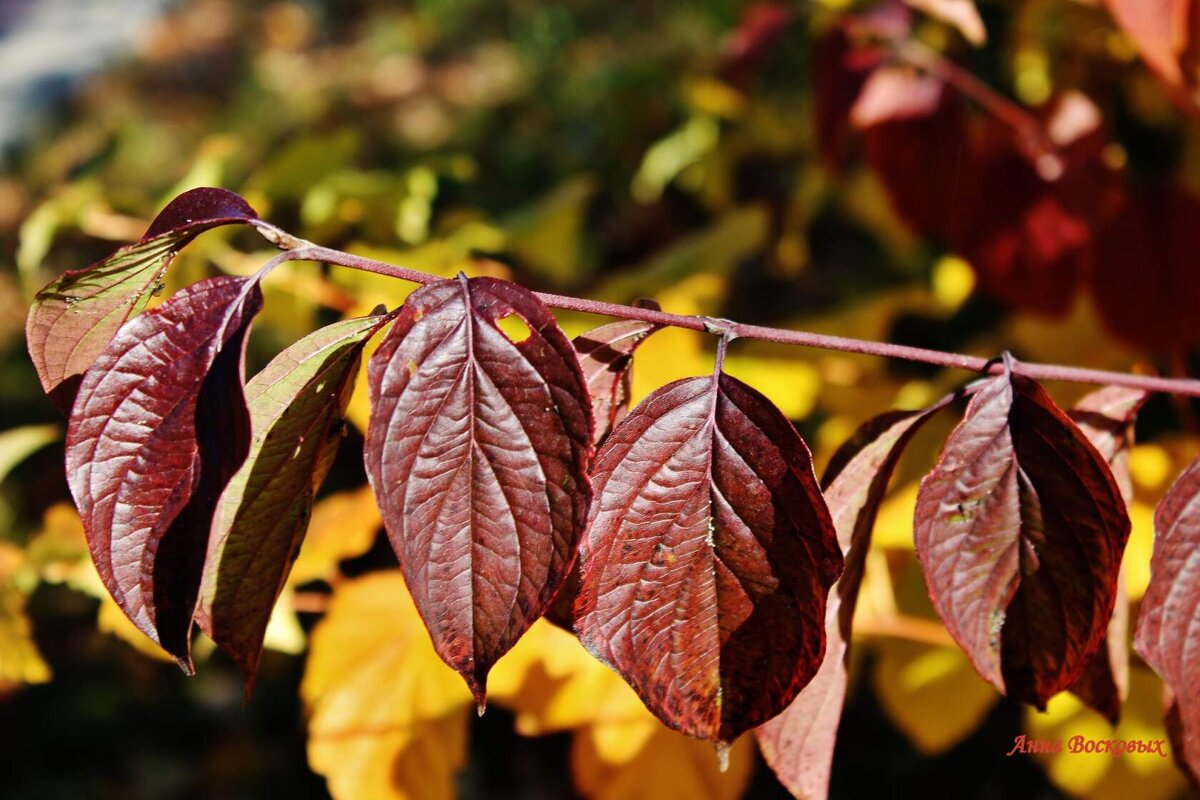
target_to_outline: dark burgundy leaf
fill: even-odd
[[[724,742],[778,714],[816,673],[823,655],[826,594],[841,570],[843,561],[831,520],[813,474],[808,449],[787,419],[757,391],[718,370],[715,376],[680,380],[654,392],[613,431],[599,452],[594,469],[596,497],[580,553],[582,582],[575,609],[579,638],[595,656],[619,672],[661,720],[688,735]]]
[[[897,105],[905,112],[865,128],[866,161],[881,179],[896,212],[921,235],[950,242],[964,222],[963,198],[973,179],[973,162],[967,137],[964,103],[960,95],[942,84],[939,100],[930,113],[916,114],[917,105]],[[928,108],[927,98],[919,107]]]
[[[644,339],[663,325],[632,320],[624,320],[603,325],[579,335],[573,341],[591,396],[595,424],[594,443],[599,444],[611,430],[628,412],[630,392],[630,371],[633,353]],[[658,311],[660,307],[653,301],[641,301],[638,305]]]
[[[190,672],[190,632],[212,516],[222,489],[247,455],[250,439],[249,418],[243,394],[242,357],[249,325],[263,302],[257,278],[218,277],[200,282],[178,292],[160,306],[126,323],[85,373],[65,437],[67,475],[99,574],[113,597],[138,628],[174,656]]]
[[[846,561],[845,570],[829,596],[825,619],[826,651],[819,671],[784,711],[755,730],[763,757],[784,786],[796,797],[819,798],[827,796],[834,747],[847,687],[852,620],[875,519],[889,480],[905,446],[924,423],[954,398],[950,397],[927,410],[888,412],[867,422],[835,454],[825,474],[825,495]]]
[[[1070,416],[1108,464],[1126,504],[1132,502],[1133,490],[1128,458],[1134,443],[1134,425],[1137,413],[1148,398],[1147,392],[1116,386],[1109,386],[1090,392],[1071,410]],[[1129,604],[1123,571],[1118,579],[1113,613],[1103,644],[1087,663],[1079,678],[1071,685],[1070,691],[1107,718],[1114,726],[1118,722],[1122,705],[1128,693],[1129,654],[1127,641],[1129,624]]]
[[[369,365],[372,412],[365,449],[366,469],[413,598],[441,658],[463,675],[481,705],[485,699],[487,671],[544,611],[568,575],[586,519],[591,492],[587,471],[593,431],[590,400],[575,352],[546,307],[529,292],[503,280],[462,277],[426,286],[412,294]],[[515,343],[495,323],[515,314],[529,327],[529,337]]]
[[[363,348],[368,339],[395,316],[382,314],[346,320],[320,329],[286,349],[247,383],[245,391],[253,437],[247,458],[226,487],[214,516],[196,614],[198,625],[245,670],[249,694],[261,655],[263,639],[275,601],[284,585],[307,528],[315,494],[331,466],[341,437],[344,413],[354,387]]]
[[[971,401],[964,421],[951,433],[936,468],[922,482],[917,501],[914,526],[916,548],[933,603],[951,633],[984,678],[1002,692],[1043,709],[1048,698],[1072,684],[1103,641],[1115,601],[1118,572],[1130,525],[1119,489],[1102,456],[1037,383],[1012,371],[1011,360],[1004,373],[988,381]]]
[[[1185,733],[1180,705],[1173,695],[1169,688],[1164,688],[1164,722],[1174,762],[1193,785],[1200,786],[1200,755],[1196,751],[1194,737],[1190,748],[1185,740]]]
[[[160,289],[163,275],[175,254],[200,233],[214,227],[257,219],[257,215],[240,196],[222,189],[200,188],[179,195],[155,218],[143,239],[88,267],[66,272],[37,293],[26,323],[27,345],[44,390],[64,413],[69,413],[81,377],[125,321],[142,310],[153,293]]]
[[[1200,249],[1200,198],[1177,189],[1132,195],[1115,219],[1100,231],[1095,260],[1093,290],[1102,319],[1112,333],[1133,345],[1157,352],[1175,353],[1200,344],[1200,273],[1195,267],[1195,255]]]
[[[1198,638],[1194,633],[1200,625],[1200,462],[1199,458],[1187,468],[1159,503],[1155,515],[1155,538],[1151,563],[1151,580],[1141,603],[1135,631],[1134,648],[1159,675],[1174,695],[1177,717],[1176,752],[1182,751],[1192,774],[1200,774],[1200,659],[1197,655]]]

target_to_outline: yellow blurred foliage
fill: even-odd
[[[468,722],[473,701],[463,681],[438,658],[397,569],[338,583],[327,614],[313,633],[309,660],[301,692],[309,713],[309,754],[311,766],[328,779],[331,793],[338,798],[452,798],[455,774],[465,763]],[[518,733],[529,736],[573,730],[573,768],[578,790],[588,797],[622,800],[659,798],[673,792],[686,797],[736,798],[742,793],[754,767],[752,738],[744,737],[731,749],[729,770],[721,774],[713,746],[670,731],[652,716],[621,678],[590,656],[571,634],[539,620],[493,671],[489,679],[489,700],[514,711]]]
[[[361,555],[369,549],[382,525],[382,518],[370,486],[365,485],[356,490],[332,494],[315,503],[305,538],[288,580],[290,587],[316,580],[328,580],[335,576],[340,561]]]
[[[24,568],[25,560],[21,551],[13,545],[0,542],[0,685],[11,683],[41,683],[51,680],[51,671],[41,656],[33,639],[32,627],[25,611],[26,596],[18,584],[18,571]]]
[[[999,696],[974,670],[965,654],[957,647],[930,646],[919,642],[888,638],[878,641],[875,646],[876,660],[872,685],[886,714],[920,751],[926,754],[938,754],[951,748],[978,727]]]

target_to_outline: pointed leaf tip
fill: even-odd
[[[503,280],[461,277],[424,286],[410,296],[368,366],[372,410],[364,452],[367,472],[412,596],[440,657],[463,676],[481,702],[487,672],[547,607],[569,573],[592,494],[587,473],[594,424],[586,384],[575,353],[548,309],[529,291]],[[497,326],[498,319],[516,313],[529,327],[529,336],[516,343]]]
[[[842,569],[842,556],[829,514],[816,483],[808,450],[790,422],[760,393],[728,375],[680,380],[656,391],[619,424],[600,449],[593,470],[596,493],[586,539],[581,547],[582,581],[574,612],[580,639],[594,655],[617,670],[664,723],[694,737],[726,742],[779,713],[816,672],[823,654],[826,593]]]
[[[1037,383],[1011,371],[1008,360],[1004,372],[989,380],[972,399],[965,418],[947,440],[938,464],[922,482],[915,511],[914,539],[931,599],[952,636],[968,654],[978,672],[999,690],[1042,709],[1050,696],[1072,685],[1102,641],[1114,607],[1118,572],[1130,525],[1120,491],[1104,459]]]
[[[175,657],[190,674],[190,634],[212,517],[218,497],[249,451],[250,430],[242,383],[242,356],[251,321],[263,304],[257,280],[220,276],[187,287],[155,309],[128,322],[100,354],[82,382],[65,437],[67,476],[98,572],[114,599],[135,625]]]

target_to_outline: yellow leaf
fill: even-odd
[[[977,675],[964,653],[956,647],[931,646],[913,641],[887,639],[877,642],[873,686],[882,706],[888,716],[919,750],[927,754],[941,753],[952,747],[976,729],[998,698],[996,692]]]
[[[295,586],[314,580],[327,580],[335,575],[340,561],[361,555],[370,549],[383,522],[371,488],[365,485],[356,490],[331,494],[315,504],[306,535],[298,557],[289,576],[288,585]]]
[[[874,529],[872,541],[875,546],[911,551],[914,547],[912,525],[915,506],[919,485],[916,481],[897,489],[881,504]]]
[[[23,555],[19,549],[7,543],[0,543],[0,684],[13,683],[43,683],[50,680],[51,672],[39,653],[33,638],[32,626],[25,612],[26,599],[25,594],[17,585],[15,574],[23,565]]]
[[[742,796],[754,767],[752,738],[744,735],[730,748],[728,770],[720,773],[714,747],[709,743],[689,738],[668,729],[648,715],[642,719],[598,723],[577,732],[572,743],[572,769],[577,788],[584,796],[598,800],[659,800],[663,798],[710,798],[714,800],[734,800]]]
[[[327,614],[314,631],[301,693],[310,714],[308,752],[311,768],[326,777],[331,795],[338,799],[417,798],[433,800],[454,797],[454,776],[465,762],[468,711],[473,701],[463,681],[437,657],[398,570],[375,573],[338,585]]]
[[[1143,800],[1158,800],[1178,796],[1186,784],[1170,757],[1165,758],[1156,753],[1124,754],[1118,759],[1107,753],[1069,752],[1070,741],[1075,735],[1094,740],[1164,740],[1162,751],[1170,756],[1170,748],[1162,721],[1162,683],[1150,670],[1134,666],[1130,670],[1129,696],[1122,710],[1121,721],[1115,728],[1074,696],[1064,692],[1050,699],[1045,714],[1029,708],[1026,713],[1026,733],[1031,738],[1062,742],[1062,753],[1035,753],[1054,783],[1072,795],[1098,800],[1117,800],[1133,797]]]

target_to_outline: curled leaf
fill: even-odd
[[[952,432],[933,471],[922,481],[915,512],[914,539],[930,596],[953,639],[966,651],[978,673],[999,690],[1043,709],[1051,696],[1072,684],[1103,640],[1112,612],[1121,557],[1131,527],[1120,491],[1103,458],[1037,383],[1014,372],[1010,361],[1004,373],[988,381],[972,399],[963,422]]]
[[[488,670],[544,611],[567,577],[585,521],[591,493],[587,470],[592,438],[591,406],[575,352],[547,308],[528,291],[503,280],[461,277],[426,286],[411,295],[369,364],[372,411],[365,447],[366,470],[413,598],[441,657],[462,675],[483,704]],[[514,314],[525,323],[529,334],[518,342],[508,337],[496,323]]]
[[[577,336],[573,341],[592,401],[593,414],[595,422],[594,443],[598,445],[629,411],[630,385],[629,375],[633,353],[645,338],[660,329],[663,325],[633,320],[624,320],[600,326]],[[638,306],[660,311],[658,304],[653,301],[639,301]]]
[[[1070,416],[1108,464],[1127,505],[1133,502],[1133,487],[1129,464],[1129,453],[1134,444],[1134,424],[1137,413],[1148,398],[1147,392],[1116,386],[1110,386],[1093,391],[1082,399],[1070,412]],[[1121,706],[1128,694],[1129,680],[1129,657],[1127,639],[1129,624],[1129,602],[1123,568],[1117,582],[1117,595],[1103,645],[1088,662],[1080,676],[1069,688],[1073,693],[1116,725],[1119,719]]]
[[[807,447],[786,418],[761,393],[718,370],[717,375],[680,380],[653,393],[615,429],[597,455],[594,473],[596,497],[580,554],[582,583],[574,611],[580,639],[593,654],[619,672],[660,720],[689,735],[725,743],[781,712],[816,672],[823,656],[826,594],[842,568],[842,557],[830,517],[815,480]]]
[[[755,733],[765,760],[785,787],[796,797],[815,798],[827,796],[835,741],[848,683],[849,648],[853,616],[875,519],[893,471],[907,443],[927,420],[951,401],[952,396],[926,410],[888,412],[866,422],[834,455],[825,476],[825,497],[847,563],[828,600],[825,622],[826,654],[818,672],[783,712],[756,729]]]
[[[261,307],[262,297],[257,278],[217,277],[191,285],[154,309],[128,322],[97,358],[81,384],[65,439],[67,476],[99,575],[116,601],[135,624],[190,671],[190,633],[212,517],[221,492],[248,452],[250,437],[249,417],[243,396],[242,357],[251,320]]]
[[[391,314],[350,319],[322,328],[283,351],[245,386],[253,437],[248,456],[225,489],[214,516],[196,618],[201,628],[246,671],[249,689],[261,655],[263,640],[275,601],[282,590],[308,526],[314,495],[331,467],[341,436],[341,425],[359,367],[362,349],[371,335],[392,319]]]
[[[1200,624],[1200,462],[1199,458],[1190,465],[1160,501],[1155,514],[1155,537],[1151,568],[1151,581],[1142,601],[1135,631],[1134,648],[1161,677],[1174,696],[1168,718],[1177,749],[1193,775],[1200,774],[1200,663],[1195,654],[1197,639],[1194,632]]]
[[[38,292],[26,322],[27,347],[44,390],[62,411],[68,414],[82,376],[128,318],[142,311],[153,294],[161,289],[163,275],[176,253],[202,232],[218,226],[249,222],[258,216],[240,196],[219,188],[198,188],[178,196],[160,212],[141,240],[86,268],[66,272]]]

